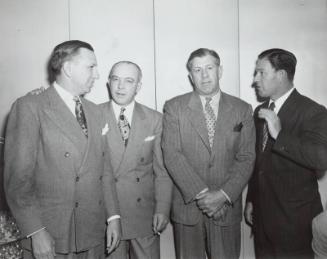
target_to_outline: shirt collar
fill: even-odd
[[[53,85],[55,89],[61,98],[67,106],[69,109],[73,114],[75,117],[75,101],[73,100],[74,96],[72,94],[62,87],[56,82],[54,82]]]
[[[128,122],[131,123],[133,114],[133,112],[135,104],[135,100],[134,100],[129,104],[126,106],[121,106],[112,100],[113,101],[111,101],[114,113],[117,120],[118,122],[118,118],[122,107],[126,108],[124,114]]]
[[[277,114],[287,99],[291,94],[295,88],[293,87],[290,89],[283,95],[276,100],[275,101],[271,99],[269,101],[269,106],[270,104],[270,103],[274,102],[275,103],[275,107],[274,112]]]

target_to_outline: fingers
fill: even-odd
[[[118,246],[119,242],[118,234],[114,231],[109,234],[111,235],[108,235],[107,240],[107,253],[109,254]]]

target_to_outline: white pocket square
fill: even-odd
[[[105,134],[109,131],[109,127],[107,122],[104,127],[103,129],[102,127],[102,135],[107,135]]]
[[[144,139],[144,141],[147,141],[145,142],[150,141],[151,141],[155,139],[155,135],[151,135],[153,136],[149,136]]]

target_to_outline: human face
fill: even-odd
[[[195,57],[191,62],[191,69],[189,75],[195,87],[195,91],[200,95],[207,96],[212,96],[216,94],[220,89],[219,84],[219,79],[221,78],[222,70],[221,66],[216,63],[216,59],[210,55],[208,55],[201,57]]]
[[[97,67],[97,63],[96,58],[94,52],[88,49],[84,48],[80,48],[77,55],[73,56],[70,61],[71,76],[71,80],[74,91],[76,95],[83,95],[89,92],[93,86],[95,80],[99,78]]]
[[[281,88],[280,86],[280,82],[279,71],[276,71],[272,66],[269,60],[265,58],[261,59],[257,59],[256,66],[254,76],[253,85],[255,88],[258,95],[263,98],[270,98],[274,100],[275,100],[280,97]]]
[[[121,106],[126,106],[131,103],[134,99],[141,86],[140,77],[138,69],[132,64],[120,63],[113,67],[109,80],[109,87],[112,99],[116,103]]]

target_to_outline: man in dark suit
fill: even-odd
[[[113,65],[110,72],[108,84],[111,97],[111,101],[102,105],[103,111],[108,122],[106,138],[108,144],[110,163],[115,179],[121,214],[122,228],[122,240],[117,248],[108,258],[124,258],[138,259],[151,258],[160,258],[160,232],[164,230],[169,220],[173,184],[164,166],[161,147],[162,121],[162,115],[158,112],[147,107],[135,101],[135,97],[141,87],[142,72],[138,65],[129,61],[121,61]]]
[[[251,106],[237,98],[220,91],[219,81],[222,74],[219,55],[213,50],[202,48],[191,53],[187,63],[189,77],[193,84],[195,91],[174,98],[166,102],[164,109],[163,132],[162,144],[165,164],[175,184],[173,195],[172,218],[173,223],[176,254],[177,258],[191,259],[210,258],[239,258],[240,252],[240,222],[242,218],[242,191],[250,178],[255,158],[255,132]]]
[[[257,156],[254,173],[249,184],[245,214],[246,219],[253,227],[256,258],[314,258],[311,246],[312,235],[311,230],[311,220],[323,210],[318,189],[316,170],[327,170],[327,113],[326,108],[303,96],[293,87],[293,80],[297,61],[295,56],[291,52],[281,49],[270,49],[259,54],[254,75],[254,86],[259,97],[269,99],[262,104],[258,106],[254,114],[257,136],[256,148]]]
[[[52,86],[39,95],[28,95],[18,99],[14,104],[10,113],[6,133],[5,156],[5,190],[8,203],[21,231],[23,236],[28,236],[23,242],[24,248],[24,258],[105,258],[104,237],[107,236],[107,247],[110,253],[117,245],[120,237],[120,223],[117,196],[111,171],[104,159],[109,156],[105,152],[104,140],[105,130],[102,129],[106,124],[99,108],[94,104],[81,97],[90,90],[98,76],[96,56],[90,44],[75,40],[62,43],[55,47],[50,59],[50,67],[55,77],[55,81]],[[108,227],[105,233],[105,224],[108,217]]]

